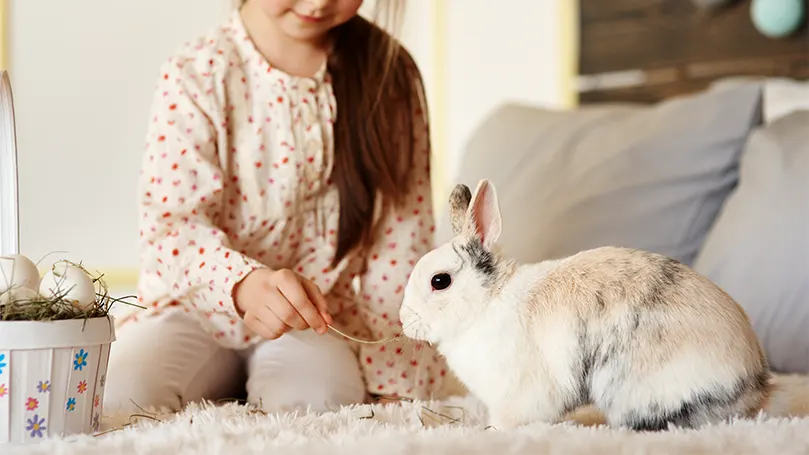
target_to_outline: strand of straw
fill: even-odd
[[[332,326],[328,324],[328,328],[337,333],[353,341],[364,344],[380,344],[392,342],[398,340],[402,338],[401,333],[393,337],[379,340],[363,340],[355,338],[344,333]]]

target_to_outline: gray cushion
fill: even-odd
[[[692,263],[725,198],[736,184],[738,156],[750,129],[760,121],[760,84],[754,82],[720,85],[698,94],[668,100],[652,106],[614,105],[584,107],[568,112],[517,105],[503,106],[486,119],[469,142],[453,183],[462,182],[473,187],[483,177],[491,179],[496,186],[504,219],[503,233],[500,244],[504,252],[524,262],[570,255],[584,249],[610,244],[640,248],[669,255],[688,264]],[[445,209],[440,215],[437,241],[444,241],[451,235]]]
[[[743,306],[748,314],[774,368],[788,373],[809,373],[809,249],[809,111],[796,111],[754,131],[751,135],[741,160],[739,185],[727,200],[696,261],[695,268],[722,287]]]

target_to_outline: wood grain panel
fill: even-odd
[[[750,19],[750,0],[738,0],[727,7],[713,11],[700,10],[689,0],[580,0],[580,45],[579,74],[586,76],[631,70],[647,71],[647,81],[639,86],[582,92],[579,102],[618,101],[652,102],[678,94],[701,89],[717,79],[732,76],[780,76],[801,79],[809,79],[809,27],[804,23],[801,29],[788,37],[777,39],[766,38],[756,30]],[[804,1],[809,11],[809,0]],[[656,75],[667,74],[662,79]]]

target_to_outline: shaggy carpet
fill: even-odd
[[[252,408],[232,403],[216,406],[210,404],[190,405],[183,412],[149,417],[114,416],[105,420],[106,434],[47,440],[35,446],[0,447],[0,453],[7,455],[118,455],[283,454],[287,455],[304,454],[352,455],[365,454],[406,455],[435,454],[629,454],[757,454],[778,455],[809,454],[809,377],[789,376],[775,379],[780,388],[766,412],[755,418],[692,430],[673,429],[655,433],[639,433],[602,426],[601,416],[591,408],[580,409],[566,422],[554,425],[536,424],[509,431],[485,429],[485,409],[471,397],[460,397],[441,402],[362,405],[319,415],[309,413],[267,414]]]

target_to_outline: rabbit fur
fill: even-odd
[[[459,183],[450,195],[450,218],[455,238],[424,255],[416,264],[404,292],[400,315],[404,336],[434,344],[461,382],[487,407],[490,425],[502,429],[535,422],[552,423],[581,405],[592,404],[602,412],[610,426],[652,431],[666,429],[671,424],[688,428],[758,414],[771,393],[769,365],[744,310],[715,284],[672,258],[634,249],[608,246],[580,252],[569,257],[521,265],[494,250],[502,228],[496,190],[486,179],[480,181],[473,196],[469,188]]]

